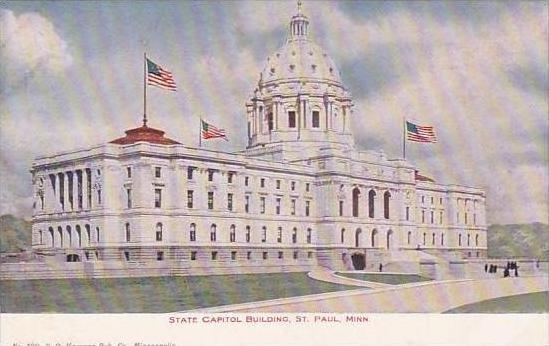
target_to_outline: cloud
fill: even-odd
[[[54,26],[48,19],[37,13],[24,13],[17,16],[13,11],[1,9],[0,14],[0,57],[2,61],[2,84],[7,84],[20,82],[26,78],[32,77],[37,70],[49,73],[57,73],[61,71],[72,63],[72,57],[68,50],[67,44],[57,33]]]

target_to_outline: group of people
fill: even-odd
[[[515,278],[519,276],[518,272],[518,268],[519,268],[516,262],[507,262],[507,264],[505,268],[504,269],[504,277],[509,277],[510,275],[511,270],[515,270],[514,271]],[[498,267],[497,265],[490,264],[485,264],[484,268],[485,272],[492,273],[497,273]]]

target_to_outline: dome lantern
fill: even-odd
[[[308,28],[309,22],[308,18],[301,13],[301,7],[302,5],[301,0],[298,0],[298,13],[291,18],[290,25],[290,35],[289,40],[295,40],[308,39],[307,34],[308,36]]]

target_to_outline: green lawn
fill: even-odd
[[[389,284],[394,285],[426,281],[431,281],[431,279],[417,275],[413,274],[399,274],[367,273],[337,273],[337,275],[359,280],[376,282]]]
[[[38,313],[42,312],[75,313],[146,313],[169,312],[223,305],[321,293],[341,290],[356,289],[356,287],[335,284],[314,280],[307,277],[306,273],[278,273],[272,274],[221,275],[213,276],[165,277],[102,279],[66,279],[46,280],[0,281],[0,311],[10,313]]]
[[[454,309],[449,310],[443,313],[545,313],[549,312],[549,291],[540,292],[517,295],[487,300],[472,304],[465,305]]]

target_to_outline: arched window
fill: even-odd
[[[131,234],[130,225],[131,224],[127,223],[125,225],[125,236],[126,242],[130,242],[131,240]]]
[[[411,231],[408,231],[407,236],[407,244],[411,244]]]
[[[97,241],[99,244],[99,241],[101,238],[99,234],[99,226],[97,227],[95,227],[95,233],[97,237]]]
[[[81,233],[81,229],[80,225],[76,225],[76,229],[77,243],[79,248],[83,247],[82,246]]]
[[[434,233],[432,233],[432,245],[435,245],[436,238],[436,234]]]
[[[87,224],[85,226],[87,241],[87,245],[89,246],[91,242],[91,231],[90,226],[91,225]]]
[[[462,246],[462,236],[463,235],[459,234],[458,239],[458,245],[461,246]]]
[[[189,238],[191,242],[195,242],[196,240],[196,227],[195,223],[191,223],[190,225],[189,232]]]
[[[53,248],[55,246],[54,239],[54,231],[52,227],[48,227],[50,228],[48,229],[51,241],[51,247]]]
[[[387,232],[386,241],[386,245],[387,249],[390,249],[391,247],[391,239],[393,232],[394,231],[390,230]]]
[[[251,241],[251,230],[250,226],[246,226],[246,242],[250,243],[249,242]]]
[[[293,244],[297,243],[297,228],[294,227],[292,233],[292,243],[295,243]]]
[[[72,231],[71,226],[67,226],[66,228],[67,234],[67,247],[72,247]]]
[[[162,241],[163,235],[163,227],[162,223],[157,223],[156,226],[156,241]]]
[[[216,232],[216,225],[214,224],[212,224],[210,228],[210,240],[211,242],[215,242],[217,237]]]
[[[467,246],[470,246],[470,234],[467,234]]]
[[[263,226],[262,229],[262,240],[260,241],[265,242],[266,242],[267,238],[267,230],[266,226]]]
[[[423,233],[423,244],[425,247],[426,243],[426,233]]]
[[[312,229],[308,228],[307,231],[306,240],[308,244],[311,244],[312,240]]]
[[[230,242],[235,242],[236,240],[236,229],[234,224],[230,226]]]
[[[358,228],[357,230],[356,228],[355,235],[355,247],[360,247],[360,238],[361,232],[362,232],[360,228]]]
[[[370,218],[374,218],[375,214],[375,207],[374,202],[375,204],[375,198],[376,194],[374,190],[373,189],[369,191],[368,196],[368,208],[369,212],[368,214]]]
[[[58,244],[60,248],[62,248],[64,244],[63,234],[63,230],[61,226],[58,227],[59,242]]]
[[[345,228],[341,229],[341,243],[343,244],[345,241],[345,229],[343,229]]]
[[[475,237],[475,246],[479,246],[479,236],[478,233]]]
[[[386,191],[384,194],[384,217],[385,219],[389,219],[390,217],[390,201],[391,195],[389,191]]]
[[[377,231],[375,228],[373,231],[372,229],[371,238],[371,246],[372,248],[376,247],[376,241]]]
[[[359,203],[360,191],[358,187],[355,187],[352,191],[352,213],[353,217],[358,217],[359,215]]]
[[[441,236],[441,245],[444,246],[444,233],[442,233]]]

